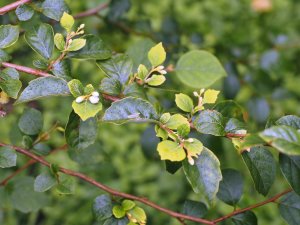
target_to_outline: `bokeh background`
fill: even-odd
[[[267,121],[288,114],[299,115],[300,111],[300,65],[299,61],[300,55],[300,1],[296,0],[149,0],[119,0],[121,7],[113,12],[106,8],[94,16],[79,19],[77,24],[86,23],[86,32],[98,35],[116,52],[126,52],[132,57],[139,57],[140,48],[162,41],[168,52],[166,65],[174,64],[183,53],[193,49],[203,49],[211,52],[219,58],[228,73],[228,77],[214,84],[213,88],[221,90],[220,99],[233,99],[243,106],[250,132],[263,129]],[[201,201],[201,195],[193,193],[181,169],[174,176],[166,172],[164,163],[160,160],[156,151],[157,139],[152,127],[147,124],[130,124],[119,126],[108,124],[100,124],[98,141],[83,152],[60,152],[49,157],[50,161],[71,169],[78,170],[110,186],[122,191],[146,197],[164,206],[180,211],[186,199]],[[37,212],[25,214],[16,210],[7,202],[4,188],[0,186],[0,225],[76,225],[87,224],[96,225],[91,210],[92,200],[102,192],[87,184],[77,181],[75,195],[61,196],[51,191],[47,193],[47,206]],[[233,168],[239,170],[245,177],[244,195],[237,206],[244,207],[265,199],[255,191],[248,171],[241,158],[228,139],[196,134],[219,158],[222,168]],[[28,104],[43,111],[45,131],[57,122],[64,128],[71,110],[71,97],[58,97],[30,103]],[[6,117],[0,119],[0,138],[3,142],[21,145],[22,138],[16,124],[26,105],[10,106],[5,107],[9,113]],[[175,111],[174,95],[178,90],[191,95],[193,90],[180,83],[175,74],[169,73],[167,77],[166,90],[150,89],[150,94],[160,102],[166,110]],[[72,76],[88,83],[98,84],[104,76],[93,62],[73,60],[72,65]],[[13,56],[14,63],[32,67],[32,61],[38,56],[28,47],[22,36],[16,45],[9,49]],[[277,204],[270,204],[254,210],[260,224],[282,225],[286,224],[278,213]],[[148,207],[144,207],[148,215],[148,224],[159,225],[169,224],[175,225],[179,222]],[[66,0],[73,15],[107,2],[98,0],[80,1]],[[208,211],[207,218],[215,218],[233,211],[232,207],[219,201]],[[278,167],[278,174],[269,196],[288,188]],[[64,144],[63,132],[54,132],[45,148],[52,148]],[[45,168],[35,165],[19,176],[36,176]],[[0,24],[17,23],[16,15],[12,12],[0,18]],[[21,22],[20,26],[25,29],[40,21],[37,14],[30,22]],[[11,173],[14,169],[0,170],[0,180]],[[25,84],[34,77],[23,74],[22,80]],[[20,157],[19,167],[28,159]],[[12,1],[1,0],[0,6],[5,5]],[[232,224],[230,220],[220,224]],[[41,17],[46,23],[48,18]],[[278,155],[272,151],[277,160]],[[10,183],[18,182],[17,178]]]

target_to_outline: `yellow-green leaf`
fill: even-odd
[[[191,165],[194,165],[194,159],[192,157],[198,158],[198,157],[201,153],[203,149],[203,143],[198,140],[194,138],[190,138],[185,142],[184,143],[184,148],[185,148],[187,152],[187,156],[188,160]]]
[[[122,203],[122,208],[126,211],[130,210],[131,209],[136,206],[135,202],[134,202],[130,200],[125,199]]]
[[[72,40],[72,41],[67,50],[70,51],[77,51],[81,49],[85,46],[86,42],[86,40],[84,39],[78,38],[80,39],[76,39]]]
[[[113,210],[113,215],[117,218],[121,218],[125,216],[126,213],[122,207],[123,206],[117,205],[115,207],[114,205],[112,212]]]
[[[137,207],[135,207],[127,213],[128,217],[131,222],[142,224],[146,224],[146,219],[147,219],[145,211],[141,208],[136,206]]]
[[[187,95],[180,93],[181,94],[176,94],[175,100],[177,107],[186,112],[191,112],[193,111],[193,107],[194,107],[192,99]]]
[[[175,114],[173,115],[172,115],[166,124],[166,125],[168,128],[176,130],[179,126],[185,124],[189,125],[188,119],[183,116],[179,114]]]
[[[137,70],[137,77],[143,80],[145,79],[149,72],[145,65],[141,64],[140,64]]]
[[[165,76],[161,75],[154,75],[152,76],[148,79],[146,81],[147,84],[151,86],[158,86],[164,83],[166,79]]]
[[[56,33],[54,37],[54,41],[55,45],[57,48],[58,49],[61,51],[63,51],[65,47],[65,43],[64,36],[60,33]]]
[[[148,53],[148,58],[153,67],[155,67],[161,64],[165,61],[166,57],[166,53],[161,42],[160,43],[153,47],[152,47]]]
[[[64,12],[60,20],[60,22],[61,26],[67,30],[69,32],[70,32],[74,24],[74,20],[73,16],[69,15],[68,13]]]
[[[102,110],[102,103],[100,102],[96,103],[98,104],[93,104],[91,103],[87,100],[84,101],[80,103],[76,103],[76,101],[73,101],[72,106],[72,107],[77,115],[79,115],[82,120],[84,121],[88,119],[89,118],[96,116],[97,113]]]
[[[204,94],[203,100],[203,104],[212,104],[216,102],[218,95],[220,91],[218,91],[211,89],[209,89],[205,91]]]
[[[171,141],[167,140],[159,143],[157,147],[158,152],[161,158],[161,160],[180,161],[181,161],[186,158],[186,155],[184,149],[178,143]]]

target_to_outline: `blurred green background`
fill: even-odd
[[[261,130],[268,120],[288,114],[300,114],[299,98],[300,94],[300,60],[300,2],[296,0],[269,0],[271,6],[264,9],[254,5],[252,0],[150,0],[146,1],[132,0],[128,11],[118,11],[114,14],[108,9],[101,11],[98,15],[80,19],[77,24],[86,23],[86,32],[98,35],[116,52],[127,52],[133,57],[138,57],[139,43],[146,40],[156,42],[162,41],[168,52],[167,64],[174,64],[183,53],[193,49],[206,49],[218,57],[228,72],[228,77],[216,83],[213,88],[221,90],[221,99],[234,99],[243,106],[248,116],[249,131]],[[107,185],[122,191],[146,197],[163,206],[180,211],[186,199],[201,201],[201,195],[193,193],[181,169],[174,176],[166,172],[164,163],[160,160],[156,151],[157,140],[152,126],[145,124],[130,124],[119,126],[108,124],[100,124],[97,142],[81,153],[67,152],[60,152],[50,156],[49,160],[62,166],[80,171]],[[94,198],[102,193],[98,189],[77,180],[75,195],[61,196],[54,192],[48,192],[48,206],[37,212],[25,214],[13,209],[12,205],[6,202],[4,188],[0,186],[0,225],[72,225],[87,224],[96,225],[91,209]],[[43,130],[48,130],[56,121],[64,128],[71,110],[72,97],[44,99],[27,105],[5,106],[9,114],[0,120],[0,137],[2,142],[20,145],[22,140],[16,124],[24,108],[28,106],[42,110],[45,122]],[[229,140],[210,136],[195,134],[220,158],[222,168],[233,168],[239,170],[245,177],[244,195],[238,206],[243,207],[262,201],[264,197],[256,193],[248,171],[241,158]],[[175,74],[171,73],[167,75],[166,91],[152,88],[149,93],[162,103],[165,109],[171,111],[175,109],[174,96],[177,90],[191,95],[193,90],[182,85],[177,79]],[[92,82],[96,87],[103,75],[94,62],[72,60],[72,76],[86,83]],[[13,56],[13,63],[32,67],[32,61],[38,57],[28,46],[22,36],[18,43],[8,50]],[[280,218],[276,204],[270,204],[254,210],[261,224],[282,225],[286,223]],[[148,224],[161,225],[165,224],[176,225],[178,221],[145,206],[148,217]],[[97,0],[81,1],[66,0],[73,15],[95,7],[104,1]],[[215,218],[233,211],[232,207],[219,201],[209,210],[207,218]],[[270,197],[288,187],[278,167],[278,176],[269,194]],[[54,148],[64,143],[63,133],[54,132],[47,146]],[[26,175],[33,177],[45,169],[39,165],[34,165],[24,172],[19,177]],[[15,14],[12,12],[0,18],[0,24],[18,23]],[[21,22],[20,26],[25,29],[40,20],[37,14],[30,22]],[[0,170],[0,180],[9,174],[16,169]],[[25,84],[34,77],[23,74],[21,79]],[[27,159],[19,157],[18,166],[23,166]],[[11,3],[7,0],[1,0],[0,6]],[[128,1],[119,0],[125,7]],[[230,219],[220,224],[231,224]],[[273,151],[274,157],[278,158],[277,152]],[[46,17],[41,17],[44,21],[49,22]],[[57,24],[54,24],[55,29],[59,29]],[[17,182],[18,177],[10,182]]]

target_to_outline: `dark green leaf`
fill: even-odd
[[[147,100],[147,97],[145,92],[145,88],[144,88],[136,83],[133,83],[126,85],[124,88],[123,94],[126,96],[131,96],[133,97],[142,98]]]
[[[65,130],[65,136],[67,144],[72,148],[76,150],[80,150],[86,148],[94,143],[97,137],[98,126],[97,125],[97,121],[95,118],[91,118],[85,121],[82,121],[78,115],[73,111],[72,111],[69,117],[69,120]]]
[[[114,78],[109,78],[107,77],[103,79],[102,78],[101,83],[99,88],[101,91],[102,92],[111,95],[116,95],[116,96],[120,94],[122,90],[122,85],[119,80],[118,80]]]
[[[182,55],[177,64],[175,69],[177,76],[181,82],[185,84],[194,88],[205,88],[210,86],[218,80],[227,75],[224,69],[220,63],[217,58],[210,53],[205,51],[199,50],[194,50]]]
[[[300,155],[300,134],[295,128],[284,125],[280,125],[282,126],[274,126],[265,130],[259,134],[261,138],[267,142],[273,147],[279,151],[285,154],[292,155]]]
[[[237,134],[246,133],[246,127],[245,123],[242,122],[237,119],[233,118],[230,118],[227,122],[225,127],[225,131],[226,133]]]
[[[42,12],[44,15],[48,17],[57,21],[59,21],[62,16],[64,12],[68,12],[68,8],[64,1],[65,0],[46,0],[42,3],[41,7],[43,11]]]
[[[132,71],[132,60],[126,55],[122,54],[118,54],[107,60],[103,61],[97,61],[97,65],[103,70],[107,77],[112,78],[119,80],[122,84],[126,83]]]
[[[300,117],[292,115],[288,115],[283,117],[282,117],[275,122],[277,126],[278,125],[285,125],[290,126],[296,129],[300,129]]]
[[[183,214],[195,217],[203,218],[207,213],[208,210],[205,204],[204,203],[190,200],[186,200],[184,203],[183,209],[182,212]]]
[[[75,181],[73,177],[68,177],[63,180],[61,181],[60,182],[56,187],[56,190],[59,194],[63,195],[67,195],[74,194],[75,190]]]
[[[165,160],[166,170],[168,172],[171,174],[175,174],[182,166],[182,162],[174,162],[167,160]]]
[[[112,202],[111,198],[107,195],[104,194],[99,196],[94,200],[93,207],[93,211],[95,216],[97,220],[98,221],[102,221],[107,219],[111,217],[112,215]]]
[[[7,25],[1,25],[0,28],[0,49],[2,48],[6,48],[11,46],[12,45],[18,40],[19,36],[19,29],[17,26]]]
[[[29,6],[25,4],[18,6],[15,12],[17,16],[20,21],[26,21],[32,18],[33,14],[34,14],[34,10]]]
[[[132,97],[129,97],[122,99],[113,103],[112,104],[106,111],[103,117],[103,121],[109,121],[118,123],[122,123],[130,120],[139,121],[145,121],[153,119],[158,119],[158,116],[153,106],[148,102],[142,99]]]
[[[124,13],[128,11],[131,5],[130,1],[128,0],[112,0],[110,4],[110,9],[108,13],[108,18],[113,21],[118,20]]]
[[[281,169],[285,177],[295,192],[300,195],[300,156],[290,156],[282,154],[280,154],[279,157],[279,161]]]
[[[0,64],[3,62],[9,61],[11,58],[11,56],[3,50],[1,48],[0,50]]]
[[[214,110],[204,110],[199,113],[193,121],[193,123],[197,131],[201,133],[207,134],[211,134],[217,136],[222,136],[226,135],[225,129],[226,123],[226,119],[218,112]]]
[[[271,187],[274,182],[276,174],[276,163],[271,153],[266,149],[262,147],[254,147],[252,148],[251,148],[250,152],[243,152],[242,155],[243,159],[249,170],[257,191],[265,196],[267,195]]]
[[[33,26],[30,30],[26,31],[25,35],[25,39],[31,48],[43,57],[49,60],[52,55],[53,50],[54,46],[54,37],[53,28],[49,24],[41,23],[41,24]]]
[[[36,135],[40,133],[43,127],[43,118],[41,112],[35,109],[31,108],[26,108],[28,109],[25,109],[21,117],[20,117],[18,125],[22,133],[29,135]]]
[[[219,112],[225,117],[232,118],[236,118],[240,120],[242,120],[244,119],[244,115],[245,111],[242,106],[235,102],[236,101],[230,100],[226,100],[224,101],[219,102],[212,108],[215,110]]]
[[[225,169],[223,170],[222,171],[222,176],[223,178],[220,184],[219,190],[217,194],[217,197],[224,202],[230,205],[236,205],[240,199],[242,195],[243,191],[243,184],[244,186],[243,178],[240,172],[233,169]]]
[[[195,163],[192,167],[187,161],[188,160],[183,161],[183,166],[185,174],[193,189],[197,193],[201,193],[205,198],[208,202],[212,203],[215,198],[219,188],[219,184],[222,179],[222,176],[220,168],[220,163],[217,157],[211,151],[204,147],[199,157],[195,159]]]
[[[8,68],[1,71],[0,72],[0,87],[8,96],[16,99],[20,90],[22,86],[22,84],[20,80],[19,79],[19,74],[16,69]]]
[[[105,221],[103,225],[128,225],[129,221],[126,217],[121,219],[117,219],[117,218],[112,217],[110,218],[109,219]]]
[[[0,147],[0,168],[6,168],[16,166],[17,155],[13,149],[9,147]]]
[[[68,56],[72,58],[83,59],[93,59],[102,60],[110,58],[112,54],[111,51],[104,43],[100,38],[93,35],[87,35],[82,37],[85,39],[86,39],[86,43],[84,47],[78,51],[74,52],[70,52],[69,51]]]
[[[46,70],[48,67],[48,61],[44,59],[36,59],[38,60],[33,60],[33,65],[37,68],[44,70]]]
[[[52,188],[56,183],[56,179],[53,175],[48,172],[46,172],[37,176],[34,183],[34,191],[39,192],[44,192]]]
[[[56,77],[45,77],[41,78],[38,78],[31,81],[28,86],[24,89],[16,103],[22,103],[38,99],[43,97],[58,96],[63,96],[68,95],[70,94],[69,89],[67,85],[67,82],[60,78]]]
[[[232,222],[236,225],[257,225],[257,218],[255,214],[251,211],[246,211],[246,212],[235,215],[232,218]]]
[[[291,192],[282,197],[280,202],[279,203],[279,210],[280,214],[285,220],[289,225],[298,225],[300,220],[300,196],[296,194],[293,192]]]
[[[68,81],[69,80],[72,78],[70,77],[71,73],[70,62],[67,60],[62,60],[64,61],[59,61],[53,64],[53,68],[51,70],[54,75]]]

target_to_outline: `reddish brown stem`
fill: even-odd
[[[109,101],[115,102],[116,101],[120,100],[121,98],[116,96],[112,96],[107,94],[102,93],[103,98]]]
[[[49,76],[53,76],[53,75],[40,70],[34,69],[27,67],[14,64],[6,62],[4,62],[0,64],[3,65],[1,66],[8,68],[13,68],[19,71],[23,72],[37,76],[47,77]]]
[[[86,11],[79,13],[74,16],[74,18],[77,18],[75,19],[86,17],[95,15],[102,10],[108,7],[109,3],[103,3],[105,4],[100,4],[100,5],[92,9],[90,9]]]
[[[10,11],[14,10],[15,9],[19,6],[23,4],[25,4],[31,2],[31,0],[21,0],[17,1],[7,5],[0,8],[0,15],[3,15]]]

